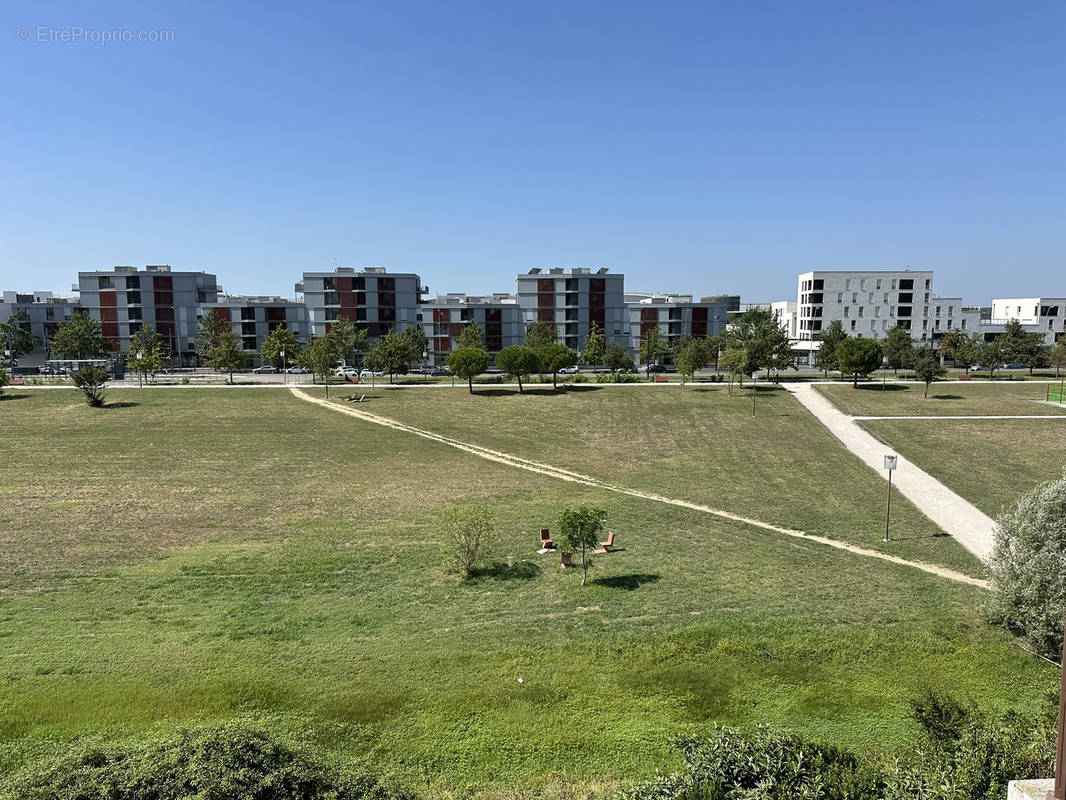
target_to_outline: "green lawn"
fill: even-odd
[[[975,560],[906,501],[899,502],[898,541],[883,544],[884,480],[837,444],[815,419],[782,389],[766,387],[759,392],[756,418],[752,418],[750,388],[729,393],[726,386],[661,387],[619,386],[580,386],[556,393],[537,385],[522,395],[510,388],[476,388],[475,397],[460,389],[379,389],[369,392],[370,403],[357,407],[480,445],[570,469],[627,487],[657,493],[915,559],[946,565],[976,575],[981,569]]]
[[[1022,382],[998,384],[977,384],[958,381],[943,381],[930,385],[928,398],[924,398],[925,384],[887,384],[883,389],[880,383],[861,384],[856,390],[849,385],[818,384],[815,388],[847,414],[858,416],[929,416],[983,415],[1051,415],[1066,414],[1066,406],[1056,408],[1037,401],[1045,401],[1046,389],[1043,383]]]
[[[1066,421],[1048,420],[874,420],[861,423],[870,431],[884,440],[913,462],[936,477],[989,515],[995,516],[1007,505],[1012,504],[1037,484],[1060,477],[1066,467]]]
[[[913,737],[906,701],[926,685],[949,689],[988,708],[1034,709],[1058,679],[1054,667],[1028,656],[979,620],[980,591],[914,570],[792,539],[695,512],[538,476],[303,402],[280,389],[111,390],[108,409],[90,410],[72,390],[24,391],[0,402],[9,449],[0,473],[0,546],[0,769],[17,765],[45,739],[135,733],[162,721],[255,714],[277,728],[309,732],[327,747],[364,756],[374,770],[432,794],[495,794],[573,784],[575,796],[675,766],[669,738],[719,721],[744,725],[770,721],[849,746],[884,751]],[[459,389],[381,391],[365,408],[418,417],[423,427],[481,430],[484,439],[520,444],[519,421],[530,450],[565,453],[588,470],[607,468],[636,482],[740,505],[766,519],[796,518],[830,527],[848,518],[847,492],[867,492],[857,467],[840,471],[788,398],[768,392],[758,424],[744,423],[729,398],[695,392],[614,389],[540,397],[470,397]],[[555,525],[561,507],[583,501],[605,507],[625,549],[596,559],[589,586],[535,550],[536,530]],[[491,503],[500,528],[475,579],[463,585],[443,572],[439,512],[455,498]],[[935,538],[924,552],[949,563],[960,559],[952,542]],[[760,429],[778,431],[784,444],[768,452]],[[578,413],[602,430],[590,437],[568,416]],[[839,500],[834,517],[818,507]]]

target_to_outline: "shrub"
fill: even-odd
[[[92,407],[102,407],[104,399],[103,387],[110,378],[110,373],[102,367],[94,366],[86,366],[71,373],[72,380],[85,394],[88,405]]]
[[[255,727],[239,722],[228,722],[159,734],[132,744],[82,743],[24,768],[0,784],[0,800],[60,800],[100,798],[111,800],[182,800],[195,797],[229,800],[382,800],[393,796],[376,781],[346,768],[326,764]]]
[[[969,711],[951,695],[928,689],[925,693],[910,702],[912,714],[923,730],[927,738],[940,747],[950,747],[962,737],[964,727],[968,720]]]
[[[486,505],[471,504],[447,509],[442,515],[442,523],[449,537],[448,547],[450,564],[463,580],[468,578],[482,541],[493,531],[493,513]]]
[[[1024,638],[1040,653],[1057,659],[1062,651],[1064,613],[1066,609],[1066,473],[1057,480],[1037,486],[1011,508],[1002,513],[997,521],[994,550],[989,565],[992,594],[984,609],[989,620]]]
[[[576,384],[588,382],[588,377],[583,374],[575,374],[570,378],[571,382]]]
[[[9,384],[10,380],[10,373],[5,369],[0,368],[0,395],[2,395],[4,388]]]

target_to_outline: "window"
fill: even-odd
[[[860,282],[860,290],[865,290],[866,288],[866,279],[861,279]]]
[[[241,321],[254,321],[256,318],[255,307],[241,307]]]
[[[838,292],[837,295],[837,303],[842,305],[843,301],[843,292]]]
[[[141,305],[141,293],[138,291],[126,291],[126,301],[127,305]]]
[[[142,311],[140,307],[136,306],[129,308],[127,312],[128,318],[131,322],[136,321],[142,320]]]
[[[323,278],[323,290],[328,292],[335,290],[335,283],[333,278]]]
[[[961,323],[961,328],[962,330],[966,330],[967,323],[967,319],[963,319]]]
[[[112,281],[111,277],[107,276],[103,276],[98,278],[98,289],[108,289],[112,288]]]
[[[939,319],[937,319],[934,326],[934,330],[939,331],[940,329],[940,325],[941,323]]]
[[[855,320],[851,320],[850,327],[850,329],[854,331],[856,328],[856,322]]]
[[[877,279],[876,282],[875,289],[879,291],[881,290],[881,279]]]
[[[845,282],[845,290],[850,290],[851,288],[851,279],[846,279]]]
[[[335,291],[326,291],[324,297],[324,305],[339,305],[339,293]]]
[[[928,304],[929,302],[930,296],[928,292],[926,292],[924,296],[924,303]]]
[[[858,301],[858,294],[853,292],[852,295],[852,301],[851,299],[852,304],[856,304]]]
[[[947,323],[947,329],[950,330],[953,328],[953,320],[950,318],[948,318]]]
[[[256,333],[256,326],[254,322],[242,322],[242,335],[246,337],[250,336],[254,337]]]
[[[951,316],[953,313],[953,307],[954,306],[950,305],[948,307],[948,316]]]
[[[336,321],[338,318],[338,309],[325,309],[325,321]]]
[[[914,283],[913,279],[901,279],[899,282],[899,286],[900,290],[912,291],[914,287]]]
[[[858,310],[858,317],[861,318],[864,316],[864,307],[859,305]]]
[[[875,317],[880,317],[880,306],[876,306],[875,309]]]
[[[871,320],[870,323],[870,330],[872,331],[876,331],[876,320]]]
[[[142,322],[138,321],[137,322],[131,321],[128,326],[130,337],[135,336],[141,330],[142,326]]]
[[[929,289],[931,285],[931,280],[926,278],[925,283],[925,289]]]
[[[843,314],[844,318],[848,318],[849,316],[850,307],[849,306],[845,306],[843,310]]]
[[[874,294],[875,293],[871,292],[868,294],[868,298],[867,302],[870,304],[874,304]]]
[[[889,294],[890,293],[886,292],[883,295],[883,302],[886,304],[890,303],[889,302]]]
[[[935,315],[940,318],[941,312],[941,307],[936,305],[935,310]]]
[[[891,283],[891,287],[892,291],[897,289],[897,280],[892,278]]]
[[[125,280],[125,285],[127,290],[140,288],[140,283],[139,276],[128,276]]]

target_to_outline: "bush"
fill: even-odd
[[[3,393],[4,387],[8,385],[10,381],[10,373],[5,369],[0,368],[0,395],[4,394]]]
[[[376,781],[346,768],[328,765],[296,750],[265,731],[238,721],[179,730],[130,744],[81,743],[23,769],[0,783],[0,800],[87,800],[98,798],[113,800],[186,800],[193,797],[220,800],[382,800],[393,796]]]
[[[964,727],[969,717],[969,711],[952,696],[929,689],[922,695],[910,701],[912,714],[930,740],[939,747],[946,748],[951,746],[962,737]]]
[[[584,383],[588,382],[588,377],[583,374],[574,374],[571,378],[571,382],[575,384]]]
[[[104,403],[104,397],[103,388],[111,377],[110,373],[102,367],[94,366],[86,366],[71,373],[72,380],[78,388],[83,389],[88,405],[92,407],[102,407]]]
[[[636,374],[629,372],[610,372],[608,373],[600,373],[595,375],[595,383],[638,383],[640,380]]]
[[[442,524],[449,537],[447,554],[450,565],[460,576],[463,581],[469,578],[471,570],[481,544],[493,532],[493,513],[486,505],[471,504],[447,509],[442,513]]]
[[[1001,514],[997,522],[995,544],[989,567],[992,594],[984,609],[988,619],[1026,640],[1040,653],[1057,660],[1061,654],[1063,638],[1063,619],[1066,612],[1066,473],[1057,480],[1037,486],[1014,506]]]

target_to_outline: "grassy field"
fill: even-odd
[[[0,770],[16,766],[47,740],[135,733],[163,721],[257,715],[280,729],[309,731],[325,747],[362,755],[376,771],[430,793],[494,796],[522,788],[536,794],[568,782],[577,796],[673,766],[669,738],[719,721],[745,725],[773,721],[829,740],[880,752],[912,737],[907,699],[926,685],[949,689],[990,708],[1033,709],[1058,679],[1053,667],[1029,657],[979,620],[980,591],[914,570],[794,540],[707,515],[541,477],[306,403],[279,389],[111,390],[108,409],[90,410],[72,390],[23,391],[1,402],[10,453],[0,470],[0,545]],[[841,470],[788,398],[768,392],[758,424],[744,423],[728,397],[674,390],[618,389],[537,397],[478,397],[447,389],[381,391],[366,408],[413,417],[424,427],[480,431],[485,439],[568,456],[585,470],[603,469],[636,482],[744,507],[753,514],[830,528],[849,518],[848,495],[868,491],[854,466]],[[605,507],[625,549],[596,559],[590,586],[535,550],[536,530],[555,526],[560,508],[583,501]],[[462,585],[441,570],[440,511],[455,500],[487,502],[495,507],[499,529],[474,579]],[[966,560],[950,539],[911,542],[947,564]],[[778,431],[784,443],[769,451],[760,428]],[[580,414],[598,430],[589,435],[568,415]]]
[[[934,383],[929,390],[929,398],[924,398],[925,384],[887,384],[883,390],[881,384],[861,384],[857,390],[848,385],[819,384],[814,388],[826,396],[845,413],[857,416],[919,416],[992,415],[1055,415],[1066,414],[1066,406],[1058,408],[1043,403],[1047,392],[1044,384],[1019,382],[999,384],[976,384],[956,381]]]
[[[890,444],[902,454],[990,515],[995,516],[1007,505],[1015,502],[1038,483],[1060,477],[1066,467],[1066,421],[1017,420],[876,420],[863,422],[864,427]]]

